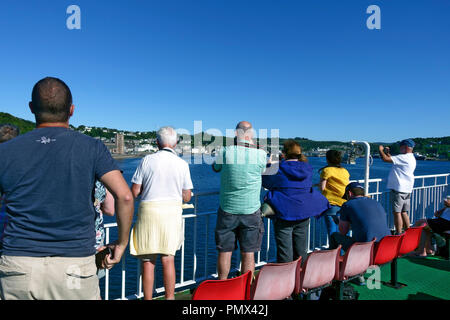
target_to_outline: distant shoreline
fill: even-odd
[[[117,160],[130,159],[137,159],[142,158],[147,155],[146,154],[130,155],[124,155],[116,154],[112,154],[113,159]]]
[[[113,159],[117,160],[130,159],[140,159],[151,153],[147,153],[149,154],[138,154],[132,155],[126,154],[122,155],[118,154],[112,154]],[[431,158],[429,158],[425,160],[416,160],[419,161],[436,161],[443,162],[450,161],[446,159]],[[308,156],[311,157],[325,157],[323,156]],[[378,159],[379,159],[379,157],[375,157]],[[362,157],[357,157],[360,158],[364,158]]]

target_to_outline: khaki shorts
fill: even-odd
[[[390,196],[390,200],[392,207],[393,212],[395,213],[404,212],[410,212],[411,193],[407,193],[399,192],[392,190],[391,189]]]
[[[100,299],[99,281],[97,275],[97,269],[95,263],[95,255],[87,257],[79,258],[46,257],[0,256],[0,300],[96,300]]]

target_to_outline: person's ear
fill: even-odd
[[[31,100],[29,103],[29,108],[32,114],[33,113],[34,115],[34,110]]]
[[[69,113],[69,118],[72,117],[72,116],[74,112],[75,106],[73,105],[71,105]]]

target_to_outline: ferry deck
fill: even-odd
[[[397,270],[398,282],[407,285],[397,290],[387,285],[391,278],[391,263],[380,266],[381,275],[380,284],[377,289],[351,284],[359,294],[359,300],[450,300],[450,272],[450,260],[435,256],[430,256],[423,258],[407,256],[397,259]],[[217,278],[217,273],[208,273],[208,260],[199,255],[208,256],[208,243],[204,249],[195,248],[199,238],[214,231],[206,224],[201,224],[197,221],[202,217],[208,219],[217,213],[215,211],[207,212],[197,212],[197,206],[202,197],[218,195],[218,191],[212,192],[195,194],[193,201],[194,205],[193,213],[183,215],[185,225],[192,220],[194,227],[190,235],[194,253],[186,252],[187,243],[183,243],[181,250],[177,253],[179,261],[177,268],[179,268],[176,286],[176,300],[190,300],[194,289],[204,280]],[[419,219],[431,217],[442,205],[442,200],[448,193],[449,173],[436,175],[416,176],[415,187],[412,194],[410,218],[412,224]],[[122,263],[114,268],[121,268],[121,280],[119,284],[112,281],[108,270],[102,281],[102,298],[107,300],[112,299],[143,299],[142,282],[140,271],[140,265],[138,261],[129,263],[136,263],[137,275],[134,281],[129,281],[126,258],[124,257]],[[265,218],[266,229],[263,250],[255,254],[256,264],[256,274],[266,263],[275,263],[276,255],[273,246],[273,232],[270,220]],[[389,191],[379,189],[383,179],[360,180],[368,185],[368,195],[383,204],[387,212],[388,226],[393,230],[393,219],[389,209]],[[311,219],[308,237],[309,248],[308,252],[328,249],[328,239],[322,235],[317,219]],[[106,240],[108,244],[111,231],[118,226],[114,223],[105,225],[106,231]],[[164,287],[159,287],[154,290],[154,299],[162,299],[164,295]],[[112,295],[109,289],[113,286],[120,287],[120,296]],[[238,260],[229,275],[238,274],[239,266]],[[135,288],[134,294],[126,294],[126,289]],[[191,266],[192,270],[186,271],[186,265]],[[366,279],[371,276],[369,272],[364,275]],[[204,227],[207,230],[197,230]]]

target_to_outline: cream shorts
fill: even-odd
[[[100,299],[99,281],[97,275],[97,268],[95,262],[95,255],[87,257],[77,258],[55,257],[38,257],[4,256],[0,256],[0,300],[96,300]]]

